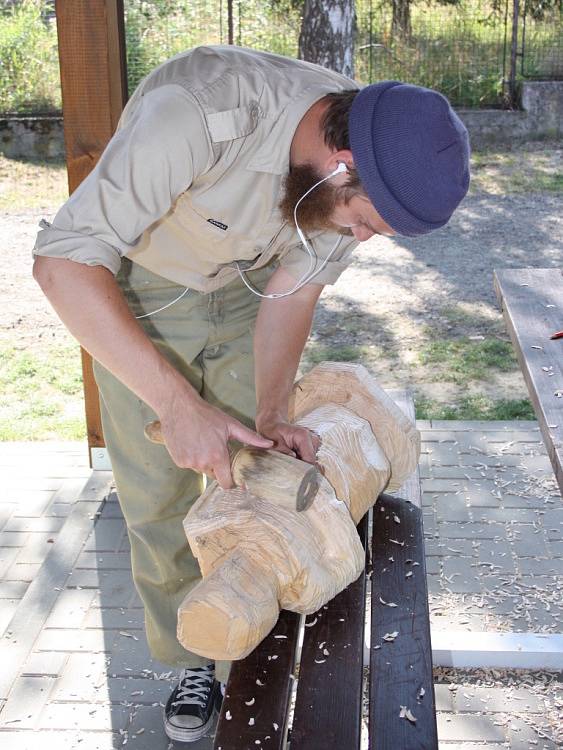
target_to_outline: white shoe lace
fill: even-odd
[[[214,680],[214,668],[212,664],[207,666],[189,669],[183,669],[180,675],[179,685],[176,698],[172,704],[174,706],[185,705],[189,704],[204,707]]]

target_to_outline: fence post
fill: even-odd
[[[509,90],[510,102],[513,107],[516,107],[517,103],[516,71],[518,51],[517,52],[518,42],[519,5],[519,0],[513,0],[512,32],[510,66],[509,81]]]

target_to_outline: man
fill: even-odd
[[[182,648],[175,636],[177,606],[200,577],[198,567],[187,546],[181,522],[202,489],[202,474],[214,477],[225,488],[232,486],[227,445],[229,439],[290,453],[314,463],[318,437],[287,422],[288,399],[321,289],[342,273],[356,244],[376,234],[419,235],[444,225],[469,188],[467,132],[445,99],[433,91],[388,81],[358,91],[357,83],[334,72],[300,61],[233,47],[202,47],[178,56],[160,66],[142,82],[125,109],[119,128],[93,171],[37,237],[34,275],[63,321],[93,357],[100,392],[104,433],[130,538],[133,576],[145,608],[147,638],[154,658],[183,669],[165,710],[165,729],[171,740],[196,741],[209,728],[229,664],[214,665]],[[167,449],[150,444],[143,435],[144,424],[159,417]]]

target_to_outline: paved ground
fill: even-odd
[[[35,750],[38,736],[62,749],[108,750],[129,744],[132,748],[158,750],[168,747],[162,731],[161,712],[174,676],[165,666],[151,661],[144,638],[141,606],[131,583],[127,537],[109,473],[90,473],[82,444],[0,444],[3,495],[0,505],[0,740],[2,750]],[[562,621],[563,509],[535,423],[434,423],[418,423],[423,435],[422,472],[432,626],[436,629],[556,632]],[[440,746],[449,750],[473,750],[482,746],[518,750],[558,748],[557,722],[561,717],[561,674],[435,670]],[[211,738],[189,747],[210,750]]]

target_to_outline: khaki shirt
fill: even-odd
[[[281,56],[233,47],[200,47],[170,59],[142,81],[125,108],[117,130],[95,168],[58,212],[52,224],[42,220],[33,254],[67,258],[87,265],[103,265],[116,275],[123,255],[167,279],[202,292],[212,292],[237,277],[236,260],[246,269],[260,268],[276,256],[297,281],[310,269],[310,260],[292,225],[283,222],[278,207],[283,178],[288,171],[290,146],[296,127],[311,105],[328,93],[358,87],[354,81],[325,68]],[[309,235],[319,266],[339,241],[337,249],[314,283],[333,284],[349,262],[357,240],[330,232],[316,232]]]

